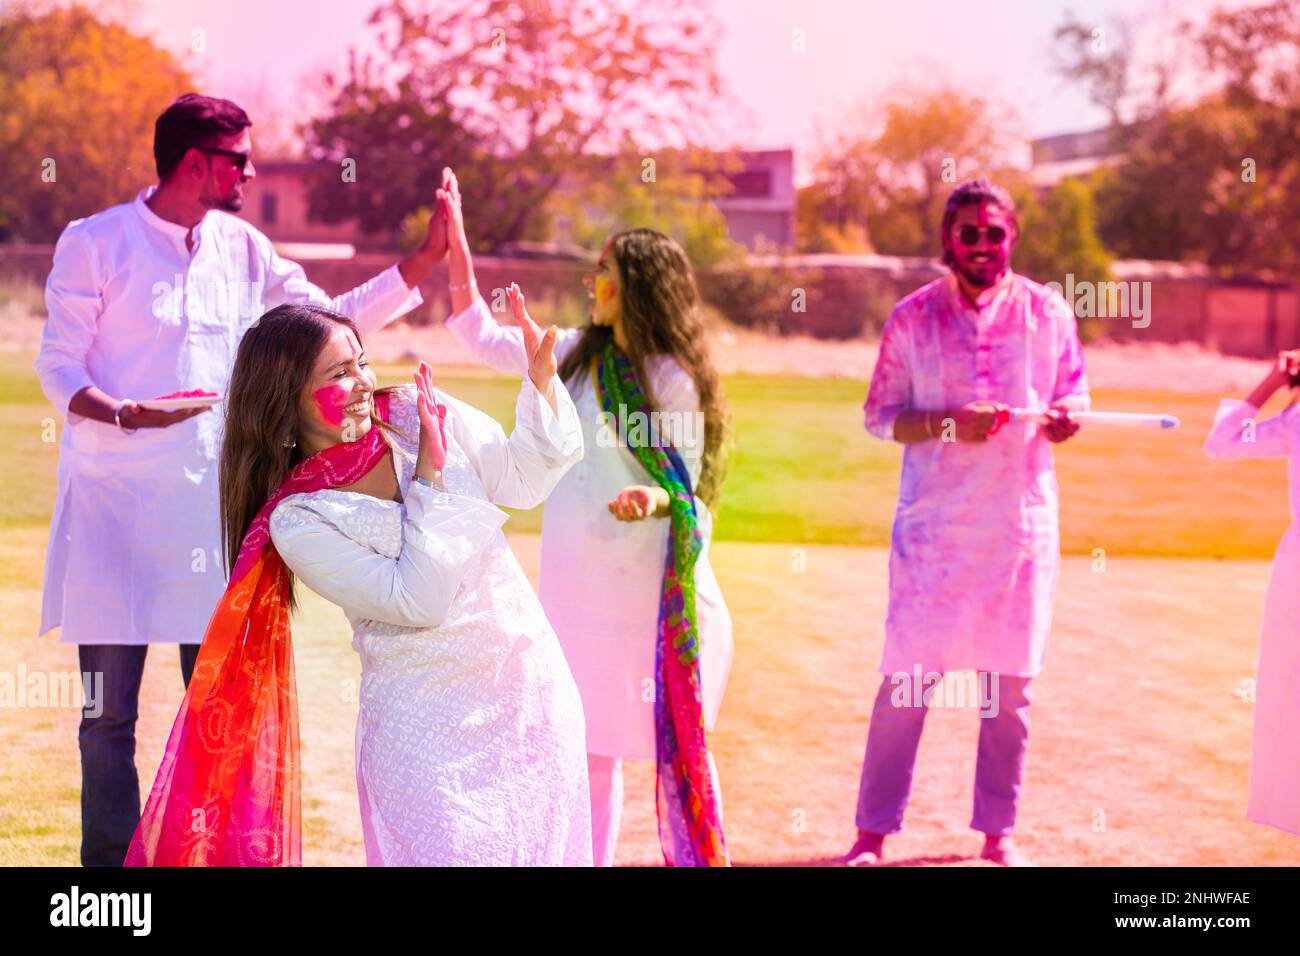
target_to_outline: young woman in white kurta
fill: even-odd
[[[590,865],[591,859],[589,799],[581,700],[551,626],[500,530],[506,516],[496,505],[535,508],[583,452],[576,410],[554,373],[553,340],[534,335],[510,438],[488,416],[435,390],[428,367],[422,365],[415,385],[387,394],[388,453],[349,483],[286,496],[269,515],[270,540],[293,575],[346,612],[362,662],[360,710],[356,732],[357,777],[367,861],[371,865]],[[222,458],[223,523],[232,541],[242,539],[261,487],[276,484],[291,455],[306,460],[381,427],[373,418],[376,386],[352,324],[325,310],[295,305],[270,312],[246,338],[234,371]]]
[[[595,863],[612,866],[623,803],[623,758],[655,760],[655,646],[669,529],[667,513],[646,517],[628,499],[654,480],[605,423],[589,372],[581,371],[565,380],[581,421],[585,455],[563,478],[547,500],[542,522],[541,600],[571,667],[585,711]],[[714,729],[732,659],[732,619],[707,554],[713,516],[698,496],[694,504],[705,546],[694,568],[700,650],[699,673],[705,728]],[[499,325],[482,298],[462,301],[446,326],[482,363],[513,376],[524,371],[521,326]],[[698,423],[701,404],[692,374],[670,355],[646,355],[645,367],[656,410]],[[700,486],[705,440],[704,428],[682,428],[675,441],[695,489]],[[582,329],[556,329],[555,354],[560,363],[580,342]],[[616,274],[607,245],[601,272]],[[602,322],[601,303],[593,307],[594,320]],[[456,226],[449,226],[453,249]]]
[[[654,759],[656,755],[654,713],[655,655],[662,576],[671,527],[666,515],[640,520],[620,520],[614,512],[627,489],[654,484],[648,473],[602,419],[601,408],[589,374],[583,370],[566,382],[578,410],[586,450],[584,457],[559,483],[544,509],[540,598],[561,643],[584,702],[592,792],[593,846],[597,865],[613,865],[623,798],[621,758]],[[705,503],[697,498],[696,509],[706,547],[695,566],[698,626],[701,644],[700,677],[705,728],[714,729],[731,664],[733,645],[731,617],[707,554],[713,520]],[[483,363],[511,375],[522,373],[522,332],[518,326],[500,326],[481,297],[449,319],[448,327]],[[692,375],[670,355],[651,355],[644,362],[656,410],[688,420],[700,412],[700,400]],[[700,486],[705,430],[683,428],[676,443],[689,471],[693,489]],[[561,364],[583,335],[582,329],[559,329],[555,352]]]
[[[576,413],[560,388],[560,415],[556,416],[525,377],[517,405],[516,429],[508,440],[491,417],[446,395],[448,448],[442,493],[413,481],[419,430],[412,387],[392,394],[393,464],[401,486],[402,504],[355,492],[330,490],[288,496],[271,515],[271,539],[289,567],[308,587],[345,610],[363,664],[356,743],[356,774],[368,865],[590,865],[582,706],[563,656],[535,594],[500,530],[507,517],[496,505],[535,507],[583,449]]]
[[[1276,551],[1264,608],[1256,683],[1247,818],[1300,836],[1300,706],[1300,586],[1300,534],[1294,522],[1285,532]],[[1207,456],[1222,460],[1286,458],[1289,464],[1289,493],[1293,522],[1300,513],[1300,406],[1292,405],[1276,416],[1257,422],[1258,411],[1278,389],[1291,384],[1300,376],[1300,350],[1281,353],[1275,366],[1245,401],[1222,400],[1204,447]]]
[[[647,472],[602,422],[598,401],[588,374],[569,382],[583,433],[585,455],[559,483],[547,501],[543,517],[540,597],[561,641],[582,694],[587,716],[588,751],[597,755],[653,760],[655,754],[653,717],[654,651],[662,571],[669,533],[668,520],[618,521],[605,506],[625,488],[651,482]],[[695,568],[702,648],[701,673],[706,729],[714,726],[729,671],[733,646],[730,615],[705,549]],[[521,374],[522,337],[518,326],[499,326],[481,297],[467,310],[449,319],[447,327],[487,365],[506,374]],[[669,356],[654,356],[647,363],[659,411],[696,413],[699,404],[691,377]],[[697,435],[682,452],[693,483],[699,482],[701,462]],[[561,361],[582,333],[575,329],[559,329],[555,353]],[[711,538],[712,516],[702,502],[696,503],[705,542]]]

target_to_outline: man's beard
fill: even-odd
[[[996,284],[1006,272],[1006,263],[996,264],[996,272],[990,275],[983,274],[975,268],[968,265],[958,265],[958,270],[964,279],[972,286],[983,289],[988,288]],[[983,264],[987,266],[995,265],[991,262]]]
[[[244,198],[236,187],[224,196],[208,195],[201,197],[204,206],[209,209],[216,209],[233,213],[242,210]]]

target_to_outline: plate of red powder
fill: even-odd
[[[164,411],[172,411],[186,409],[209,407],[221,401],[221,395],[216,392],[199,389],[194,389],[176,392],[146,400],[137,401],[141,408]]]

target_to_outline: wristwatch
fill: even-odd
[[[118,403],[114,410],[114,415],[115,423],[122,432],[126,434],[133,434],[138,430],[134,428],[128,428],[123,425],[121,419],[121,413],[124,408],[129,405],[134,404],[133,400],[127,398]]]

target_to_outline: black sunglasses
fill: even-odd
[[[248,161],[251,155],[250,153],[233,151],[210,147],[201,147],[194,147],[201,151],[209,154],[225,156],[231,159],[235,168],[242,172],[245,168]]]
[[[965,246],[973,246],[978,243],[981,233],[985,234],[989,242],[993,244],[999,244],[1009,235],[1005,228],[998,226],[992,226],[983,228],[972,225],[963,225],[959,232],[959,239]]]

